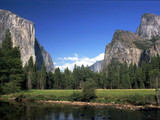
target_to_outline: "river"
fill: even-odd
[[[160,110],[153,109],[147,110],[132,111],[128,110],[121,110],[108,107],[100,107],[82,106],[78,106],[62,105],[56,104],[50,105],[52,104],[34,103],[35,102],[29,103],[28,102],[22,103],[12,102],[0,101],[0,120],[160,120]]]

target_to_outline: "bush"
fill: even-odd
[[[115,102],[113,103],[117,102],[117,98],[114,96],[106,96],[105,99],[107,103],[110,103],[113,102],[111,103]]]
[[[109,96],[105,97],[106,102],[109,103],[128,103],[136,105],[140,105],[153,104],[155,103],[155,95],[145,95],[133,94],[135,95],[121,96],[117,97],[113,96]]]
[[[92,81],[94,80],[90,78],[85,82],[84,82],[83,86],[82,93],[78,92],[74,92],[70,97],[69,100],[74,101],[90,101],[97,97],[95,93],[95,87],[96,85],[94,81]]]
[[[104,98],[96,98],[92,100],[91,101],[91,102],[95,102],[102,103],[106,103],[106,99]]]
[[[82,93],[78,92],[74,92],[70,97],[69,100],[74,101],[83,101],[83,97]]]
[[[97,97],[95,91],[95,87],[96,85],[93,79],[89,78],[90,79],[86,79],[88,80],[84,83],[82,91],[83,101],[89,101]]]
[[[22,100],[25,99],[26,96],[22,94],[19,94],[19,95],[15,97],[15,100],[18,102],[24,101]]]
[[[154,102],[155,102],[155,100],[154,95],[147,96],[143,95],[136,94],[132,95],[124,97],[122,101],[127,101],[125,102],[129,103],[136,105],[140,105],[151,104]]]

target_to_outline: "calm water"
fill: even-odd
[[[92,107],[86,106],[80,107],[76,106],[60,105],[39,104],[35,103],[15,103],[17,102],[12,103],[8,102],[0,101],[0,120],[160,120],[160,110],[151,110],[135,111],[119,110],[111,108],[105,107]]]

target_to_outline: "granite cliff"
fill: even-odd
[[[145,13],[147,14],[142,15],[141,22],[140,26],[137,28],[136,34],[145,38],[150,39],[154,38],[155,36],[159,36],[160,34],[160,16],[153,14],[149,13]]]
[[[24,66],[28,61],[31,56],[33,57],[34,63],[36,60],[40,69],[44,60],[45,63],[47,68],[47,71],[54,71],[54,66],[52,60],[52,59],[45,49],[43,48],[35,37],[35,27],[34,23],[23,18],[22,18],[15,14],[9,11],[4,10],[0,10],[0,44],[1,44],[5,34],[6,30],[9,29],[11,33],[13,45],[13,47],[18,46],[20,47],[21,54],[21,58],[23,65]]]
[[[112,60],[115,60],[121,63],[123,63],[126,61],[128,65],[132,63],[133,64],[137,64],[135,65],[141,66],[142,61],[145,60],[146,62],[150,62],[152,56],[156,56],[160,54],[160,16],[148,13],[142,16],[140,25],[137,29],[136,33],[131,32],[127,31],[117,30],[114,34],[114,35],[110,44],[106,45],[105,52],[105,54],[103,62],[103,69],[107,68],[108,64],[110,64]]]

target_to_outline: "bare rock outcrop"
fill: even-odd
[[[125,61],[129,64],[137,64],[138,66],[139,59],[141,55],[142,51],[141,49],[137,48],[135,44],[134,45],[134,41],[139,40],[143,41],[144,40],[143,38],[139,36],[134,34],[134,33],[127,31],[117,30],[114,35],[111,43],[106,46],[105,51],[105,55],[103,63],[103,67],[107,67],[111,62],[113,60],[119,61],[120,63],[124,63]]]
[[[151,39],[158,35],[159,37],[160,33],[160,16],[154,14],[148,13],[147,13],[143,15],[141,19],[141,23],[139,27],[137,29],[136,34],[138,35],[146,38]]]

